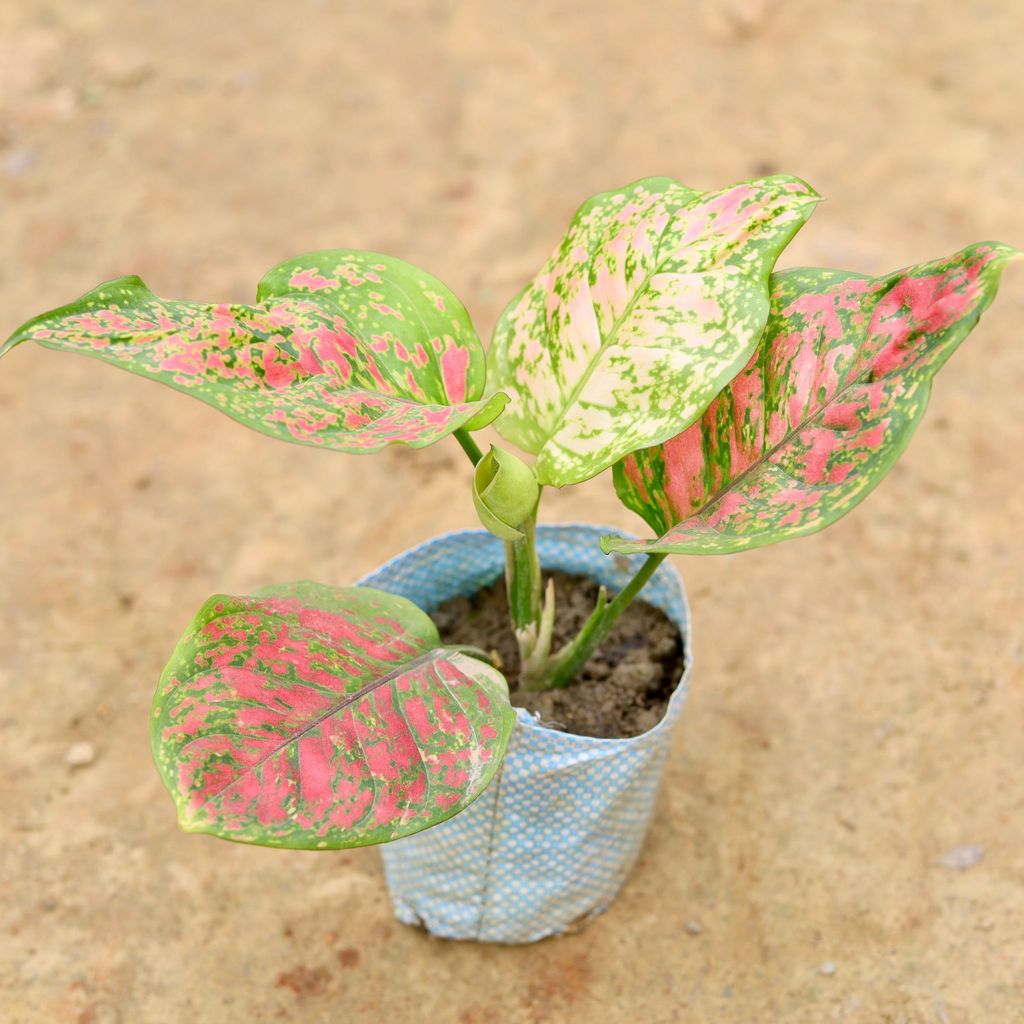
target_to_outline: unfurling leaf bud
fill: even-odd
[[[506,541],[514,541],[523,539],[522,524],[533,514],[539,495],[539,484],[531,467],[511,453],[492,446],[490,450],[477,464],[474,477],[473,494],[474,503],[481,522],[491,533]]]

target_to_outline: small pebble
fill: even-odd
[[[13,178],[23,176],[33,168],[37,162],[36,154],[29,150],[22,149],[14,151],[7,156],[4,162],[4,169],[7,175]]]
[[[837,969],[835,963],[831,961],[826,961],[819,966],[818,971],[821,975],[827,976],[831,976],[835,974]]]
[[[685,924],[685,930],[691,935],[699,935],[702,931],[702,925],[696,920],[690,919]]]
[[[937,862],[942,866],[956,870],[966,870],[977,865],[984,858],[984,848],[976,845],[961,845],[948,850]]]
[[[65,756],[65,760],[68,766],[72,768],[78,768],[90,765],[96,759],[96,750],[95,745],[87,741],[80,741],[73,744],[68,750]]]

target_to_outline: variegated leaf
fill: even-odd
[[[179,643],[161,679],[153,704],[153,754],[165,783],[177,803],[181,828],[241,842],[290,848],[333,849],[382,843],[420,831],[457,814],[485,790],[500,765],[514,722],[505,679],[486,663],[443,647],[430,617],[403,598],[364,587],[334,588],[309,582],[266,588],[249,597],[214,596],[204,605]]]
[[[0,354],[25,341],[96,357],[199,398],[247,426],[284,440],[358,454],[378,451],[391,442],[423,447],[462,427],[480,427],[498,415],[508,399],[502,394],[484,398],[484,354],[464,308],[440,282],[409,264],[376,253],[319,253],[276,269],[262,282],[258,305],[207,304],[159,299],[135,276],[108,282],[72,303],[29,321],[0,348]],[[319,278],[313,266],[334,270],[335,278]]]
[[[884,476],[905,448],[926,407],[934,375],[971,330],[994,297],[1002,269],[1016,251],[999,243],[982,243],[946,258],[877,278],[829,270],[797,269],[772,277],[772,312],[760,346],[741,373],[714,401],[699,422],[666,443],[633,454],[615,467],[615,485],[620,498],[662,536],[652,542],[604,538],[604,550],[622,552],[726,553],[765,545],[820,530],[856,506]]]
[[[646,178],[623,189],[594,196],[578,210],[567,233],[538,276],[507,307],[499,321],[488,357],[490,381],[514,399],[497,427],[502,436],[536,455],[539,482],[561,486],[590,478],[633,450],[665,440],[694,421],[745,362],[756,344],[768,315],[768,278],[777,257],[809,215],[818,197],[804,182],[781,174],[702,195],[668,178]]]
[[[475,399],[484,393],[486,369],[483,349],[465,307],[443,283],[433,276],[397,258],[374,252],[341,249],[316,252],[284,262],[267,273],[257,288],[257,301],[262,302],[298,294],[331,299],[359,336],[370,339],[373,352],[385,352],[402,374],[410,370],[432,402],[458,404]]]

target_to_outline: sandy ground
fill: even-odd
[[[361,460],[274,443],[177,394],[88,360],[22,347],[0,366],[0,572],[0,1020],[83,1024],[264,1021],[483,1024],[572,1021],[1001,1024],[1024,1020],[1024,584],[1021,573],[1024,267],[1010,267],[999,302],[941,377],[927,418],[905,459],[866,505],[820,537],[728,559],[679,559],[695,609],[697,671],[649,842],[634,876],[611,911],[582,934],[521,949],[436,942],[392,922],[376,853],[312,854],[240,847],[181,833],[149,758],[147,713],[153,684],[180,630],[209,593],[304,576],[342,584],[435,532],[473,524],[466,465],[455,443]],[[116,274],[139,272],[160,295],[245,301],[262,271],[290,254],[335,245],[384,249],[433,269],[468,303],[485,338],[504,301],[539,266],[578,202],[591,193],[654,172],[707,188],[776,168],[803,175],[828,198],[784,259],[880,273],[990,236],[1024,244],[1024,136],[1020,111],[1024,8],[1017,2],[738,2],[314,3],[14,0],[0,7],[0,333]],[[602,479],[549,500],[546,518],[638,525]],[[983,860],[963,871],[939,862],[959,845],[982,847]],[[65,755],[75,742],[94,744],[95,761],[73,770]]]

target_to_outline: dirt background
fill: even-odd
[[[997,1022],[1024,1021],[1024,584],[1021,573],[1024,267],[1011,266],[996,306],[940,378],[928,417],[899,467],[865,506],[819,537],[727,559],[679,559],[696,613],[696,673],[649,842],[634,876],[611,911],[582,934],[521,949],[438,943],[391,921],[377,855],[265,851],[181,834],[149,758],[147,711],[155,679],[179,632],[207,595],[302,576],[342,584],[437,531],[473,525],[467,468],[455,443],[361,460],[270,442],[180,395],[94,362],[22,346],[0,366],[0,694],[0,1020],[83,1024],[199,1022],[677,1022]],[[804,176],[828,198],[783,260],[880,273],[990,236],[1024,244],[1024,134],[1020,109],[1024,8],[1014,0],[822,3],[818,0],[697,2],[327,3],[12,0],[0,8],[0,333],[116,274],[139,272],[160,295],[247,301],[261,273],[286,256],[333,245],[383,249],[429,267],[468,303],[485,338],[504,302],[539,265],[583,197],[646,174],[668,174],[707,188],[778,168]],[[602,479],[548,500],[546,518],[639,526]],[[982,847],[983,859],[964,871],[939,862],[961,845]],[[72,769],[66,753],[82,741],[95,746],[93,763]]]

